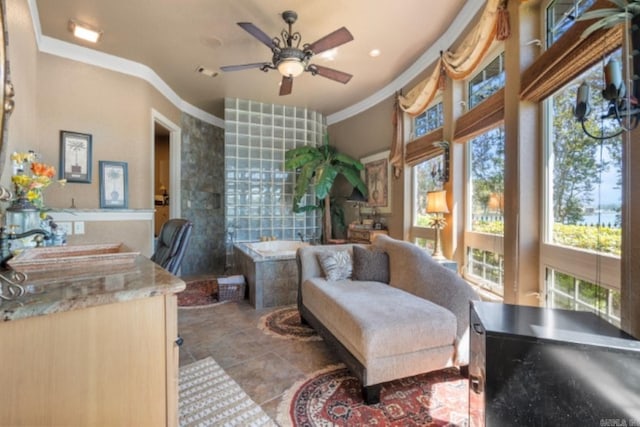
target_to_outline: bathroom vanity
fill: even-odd
[[[176,293],[184,289],[185,283],[142,256],[136,256],[131,262],[100,266],[84,265],[30,272],[25,284],[26,293],[14,301],[1,301],[0,312],[3,321],[0,325],[0,381],[3,397],[0,403],[0,425],[108,425],[177,426],[178,382],[177,305]]]

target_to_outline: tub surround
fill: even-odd
[[[290,249],[309,244],[293,241],[270,241],[268,242],[246,243],[238,243],[234,245],[234,267],[236,273],[244,275],[247,283],[249,300],[253,307],[257,309],[294,304],[297,300],[297,267],[295,259],[295,252]]]
[[[12,392],[5,395],[0,411],[0,425],[138,425],[177,426],[178,387],[177,300],[175,293],[184,289],[185,283],[142,256],[138,256],[133,263],[123,265],[83,267],[31,272],[25,284],[26,293],[16,301],[3,301],[0,308],[4,322],[0,323],[0,359],[8,369],[0,370],[0,384]]]

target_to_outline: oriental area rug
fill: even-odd
[[[215,277],[195,277],[193,278],[183,278],[186,284],[185,290],[177,294],[178,304],[178,308],[199,308],[210,307],[219,303],[218,298],[218,285]]]
[[[360,426],[365,425],[390,426],[468,426],[468,381],[460,375],[457,369],[451,368],[386,383],[382,387],[380,404],[366,406],[361,396],[361,387],[359,381],[351,375],[344,365],[334,365],[310,375],[305,379],[293,385],[284,395],[278,409],[277,422],[282,426]]]
[[[278,309],[261,317],[258,322],[258,328],[262,330],[265,334],[278,338],[291,339],[301,341],[318,341],[323,339],[309,326],[302,324],[299,312],[296,306],[291,306]]]
[[[180,427],[203,426],[238,426],[273,427],[278,426],[241,388],[212,358],[208,357],[186,366],[181,367],[179,373],[179,423]]]

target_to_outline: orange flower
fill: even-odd
[[[49,178],[53,178],[55,175],[55,168],[46,164],[42,163],[33,162],[31,166],[31,169],[34,174],[34,175],[45,176]]]

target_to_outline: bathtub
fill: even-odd
[[[295,258],[296,251],[300,247],[308,245],[307,242],[296,241],[276,240],[274,241],[255,242],[243,243],[251,250],[252,250],[262,257],[271,258],[280,258],[284,257],[291,258]]]
[[[234,248],[234,270],[236,274],[241,274],[245,277],[248,289],[249,302],[257,309],[293,304],[297,303],[297,286],[298,274],[295,256],[298,248],[310,244],[302,241],[277,241],[235,243]]]

